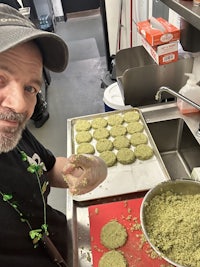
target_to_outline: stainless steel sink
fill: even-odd
[[[183,178],[189,178],[192,170],[195,167],[200,166],[200,148],[199,144],[185,122],[181,117],[177,119],[169,120],[151,123],[148,124],[149,129],[156,144],[165,165],[168,171],[170,176],[172,179]]]
[[[190,178],[191,173],[193,168],[200,166],[200,144],[199,146],[200,139],[196,133],[198,129],[200,120],[200,114],[191,114],[183,115],[179,112],[175,103],[172,104],[160,105],[149,108],[144,108],[143,113],[147,123],[149,129],[152,136],[171,179],[184,178]]]

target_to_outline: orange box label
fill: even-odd
[[[180,31],[179,29],[162,18],[157,18],[156,20],[154,17],[152,21],[152,19],[144,21],[138,22],[137,25],[138,32],[144,37],[151,46],[155,46],[158,45],[175,41],[180,39]]]
[[[141,36],[142,43],[144,47],[157,64],[160,65],[168,64],[174,62],[176,62],[178,59],[178,45],[177,41],[170,43],[153,47]]]

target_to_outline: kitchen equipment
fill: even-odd
[[[200,158],[199,145],[200,141],[196,136],[196,131],[199,125],[200,117],[198,114],[190,116],[190,115],[185,116],[180,113],[177,107],[176,103],[164,103],[148,107],[148,106],[141,108],[142,113],[155,142],[161,154],[164,163],[169,173],[171,178],[184,177],[190,177],[192,170],[195,166],[199,167],[199,163],[198,159]],[[76,201],[67,189],[66,208],[66,213],[69,231],[68,240],[69,238],[68,247],[68,259],[71,266],[88,267],[92,267],[91,239],[89,215],[89,211],[88,207],[95,205],[121,201],[130,199],[143,198],[148,190],[137,192],[131,187],[133,193],[110,196],[103,198],[98,198],[86,201]],[[119,188],[124,185],[124,176],[119,181]],[[158,267],[168,267],[172,264],[167,263],[165,264]],[[147,265],[143,267],[152,267],[155,265]],[[112,183],[110,188],[114,189]],[[99,212],[97,208],[95,212]]]
[[[149,202],[156,196],[161,194],[165,192],[171,191],[175,193],[184,195],[191,194],[191,195],[200,194],[200,183],[196,181],[190,180],[169,180],[171,181],[166,181],[159,184],[150,190],[145,196],[142,202],[140,212],[140,217],[142,230],[146,238],[151,246],[156,252],[159,255],[168,262],[173,265],[177,267],[184,267],[184,266],[177,263],[168,258],[160,252],[158,248],[153,245],[151,241],[151,238],[147,232],[146,227],[146,220],[145,213]]]
[[[93,267],[98,267],[98,263],[103,254],[108,251],[100,242],[100,233],[103,226],[107,223],[112,220],[116,220],[120,223],[126,228],[128,235],[127,241],[124,246],[116,250],[122,251],[128,263],[128,266],[141,267],[153,266],[155,267],[166,266],[166,262],[155,254],[152,251],[148,243],[144,240],[140,225],[140,217],[139,217],[142,198],[137,198],[135,199],[125,200],[116,202],[96,205],[91,206],[88,208],[89,212],[90,226],[91,246],[93,262]]]
[[[128,108],[118,111],[114,111],[79,117],[68,119],[67,122],[68,129],[67,130],[68,138],[67,151],[68,157],[72,154],[76,153],[78,145],[76,141],[76,132],[75,125],[78,120],[82,119],[86,120],[91,121],[96,118],[101,118],[108,119],[108,116],[116,114],[123,116],[125,112],[130,111],[137,111],[140,115],[140,121],[144,126],[143,133],[147,135],[148,139],[148,143],[153,149],[154,153],[153,157],[148,160],[143,161],[138,159],[132,164],[123,165],[118,162],[113,166],[108,168],[108,173],[107,177],[103,183],[92,191],[83,195],[74,195],[73,198],[77,201],[82,201],[94,199],[103,198],[109,196],[124,194],[128,193],[141,191],[148,190],[157,184],[170,178],[166,170],[159,153],[152,138],[142,114],[139,109],[135,108],[130,108],[126,107]],[[94,137],[90,143],[96,148],[96,141]],[[90,128],[90,132],[93,137],[94,129]],[[95,155],[99,157],[99,152],[95,150]],[[127,122],[123,122],[123,126],[127,126]],[[107,128],[109,131],[112,127],[108,125]],[[130,138],[130,134],[126,134],[127,137]],[[113,140],[113,137],[109,137],[109,139]],[[135,149],[132,145],[131,149],[134,150]],[[113,151],[116,153],[115,148]],[[122,180],[124,181],[122,184]]]

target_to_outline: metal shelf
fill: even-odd
[[[172,9],[181,16],[188,22],[193,25],[193,26],[199,30],[200,30],[200,7],[196,6],[193,6],[193,2],[192,1],[174,0],[161,0],[162,2]]]

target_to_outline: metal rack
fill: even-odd
[[[174,0],[161,0],[161,1],[176,12],[181,16],[188,22],[192,25],[199,30],[200,30],[200,7],[194,6],[192,1]]]

